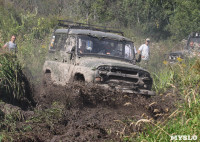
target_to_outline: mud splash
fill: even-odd
[[[35,110],[40,111],[42,114],[38,115],[34,110],[29,116],[25,116],[23,120],[17,122],[18,129],[21,130],[27,125],[32,129],[25,131],[14,134],[14,137],[19,138],[15,141],[49,141],[53,142],[64,141],[104,141],[121,141],[123,136],[135,133],[136,138],[138,132],[142,130],[134,125],[134,123],[143,118],[156,120],[161,119],[169,115],[169,112],[175,109],[175,101],[178,99],[171,93],[163,95],[159,95],[150,98],[135,94],[124,94],[119,92],[113,91],[90,84],[85,85],[78,83],[69,84],[65,86],[57,86],[51,83],[49,83],[41,87],[37,87],[35,92],[34,99],[37,103]],[[52,111],[50,110],[59,111],[47,119],[44,115]],[[40,118],[40,121],[32,121],[34,120]]]

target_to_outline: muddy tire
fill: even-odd
[[[44,103],[46,103],[46,99],[48,95],[49,97],[49,94],[50,90],[49,90],[51,87],[51,73],[46,73],[43,75],[42,82],[39,92],[41,93],[39,93],[39,97],[37,98],[41,104]]]
[[[43,86],[46,87],[50,85],[51,83],[51,73],[45,73],[43,77]]]

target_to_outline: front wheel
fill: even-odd
[[[51,83],[51,73],[45,73],[43,76],[43,85],[46,87],[50,85]]]

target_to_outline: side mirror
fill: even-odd
[[[72,47],[67,49],[66,53],[71,54],[73,54],[75,51],[75,46]]]

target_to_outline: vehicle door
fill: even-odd
[[[63,62],[63,66],[64,66],[63,70],[65,82],[69,82],[70,78],[72,77],[72,73],[74,69],[75,63],[75,61],[76,57],[75,59],[76,54],[75,53],[77,44],[77,40],[76,36],[71,35],[70,34],[66,40],[66,44],[64,46],[63,50],[60,51],[61,57],[62,55]]]
[[[69,73],[70,69],[73,64],[72,62],[74,54],[72,54],[74,49],[76,46],[76,38],[66,34],[68,33],[58,33],[53,36],[52,41],[50,47],[50,53],[54,53],[50,56],[52,62],[50,66],[52,74],[52,79],[54,82],[55,80],[57,84],[62,84],[62,85],[66,84],[69,80],[70,75]]]

